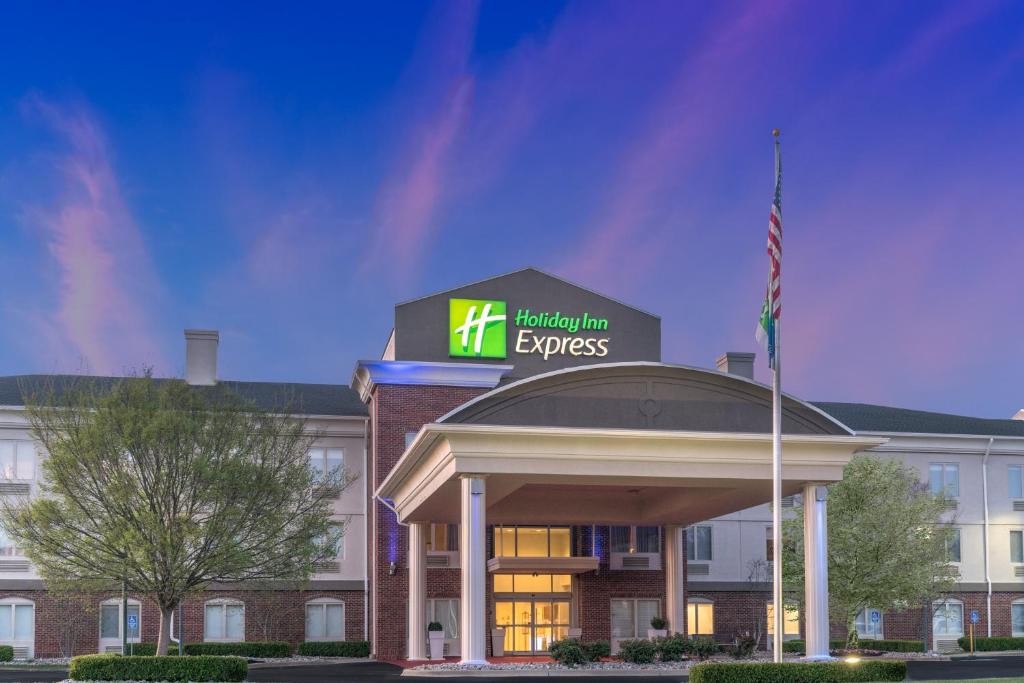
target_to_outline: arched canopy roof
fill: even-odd
[[[771,432],[771,388],[744,378],[715,371],[653,362],[633,362],[593,365],[545,373],[499,387],[459,407],[439,420],[443,424],[479,424],[511,426],[663,430],[754,434]],[[784,396],[782,420],[784,434],[829,435],[851,435],[849,428],[812,405],[789,396]]]

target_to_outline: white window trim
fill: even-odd
[[[1012,614],[1014,606],[1024,606],[1024,599],[1016,599],[1011,602],[1010,606],[1011,612],[1010,616],[1011,628],[1011,637],[1024,637],[1024,630],[1018,631],[1013,630],[1013,621]]]
[[[35,481],[39,458],[38,451],[34,442],[30,440],[18,439],[2,439],[0,443],[8,443],[12,444],[14,459],[12,466],[14,476],[10,477],[0,476],[0,481],[26,483]],[[22,446],[28,445],[32,462],[32,476],[25,478],[18,476],[18,470],[19,454]]]
[[[691,629],[691,624],[687,621],[687,629],[688,635],[701,635],[713,637],[714,633],[714,622],[715,616],[714,601],[703,597],[694,597],[690,598],[687,598],[687,607],[691,604],[696,605],[706,604],[712,606],[712,628],[710,634],[698,634]],[[694,612],[695,616],[698,612],[695,606]]]
[[[932,466],[942,466],[942,474],[943,492],[947,498],[958,500],[960,496],[960,471],[958,462],[930,462],[928,475],[929,491],[931,488],[930,478],[931,476],[930,471]],[[947,494],[948,485],[946,478],[946,467],[949,466],[955,468],[957,485],[957,491],[955,495]]]
[[[1009,529],[1008,540],[1010,541],[1008,554],[1010,563],[1015,566],[1024,564],[1024,528],[1017,528],[1015,529]],[[1022,561],[1014,560],[1012,556],[1012,537],[1014,533],[1020,533],[1022,537]]]
[[[305,603],[304,617],[306,621],[304,628],[305,640],[313,642],[338,642],[346,640],[346,609],[345,602],[341,600],[333,598],[320,598],[308,601]],[[326,626],[326,605],[340,605],[342,609],[341,630],[341,637],[335,638],[326,635],[326,628],[325,629],[325,635],[321,637],[311,637],[308,631],[308,611],[310,607],[320,607],[323,612],[323,622]]]
[[[32,624],[31,628],[32,636],[32,640],[19,640],[14,638],[0,641],[0,644],[7,645],[18,648],[26,647],[30,658],[34,657],[35,651],[34,647],[35,643],[35,619],[36,615],[35,610],[36,605],[34,601],[28,599],[16,597],[0,598],[0,606],[11,606],[11,628],[13,637],[15,626],[14,621],[16,610],[16,606],[30,605],[32,608]]]
[[[245,642],[246,622],[246,611],[244,602],[234,598],[217,598],[206,601],[203,606],[203,642]],[[208,606],[220,606],[224,608],[221,611],[222,626],[223,626],[222,632],[226,635],[222,638],[208,638],[206,624]],[[226,607],[229,605],[240,605],[242,608],[242,638],[235,638],[227,636],[227,614]]]
[[[955,598],[946,598],[933,601],[932,606],[932,621],[933,641],[939,636],[934,630],[935,617],[937,608],[949,605],[955,605],[960,607],[960,613],[961,617],[960,621],[961,627],[960,636],[962,637],[965,632],[964,628],[967,615],[963,601]],[[940,634],[944,637],[949,637],[956,634]]]
[[[694,563],[705,562],[713,562],[715,557],[714,546],[714,536],[715,538],[714,526],[710,524],[698,524],[687,527],[687,543],[684,551],[686,554],[686,561]],[[697,558],[697,552],[696,535],[690,536],[695,529],[704,527],[708,528],[710,533],[709,556],[706,558]],[[690,543],[690,538],[693,538],[694,558],[690,560],[688,550]]]
[[[112,598],[100,602],[100,612],[99,616],[100,620],[97,626],[99,641],[111,643],[116,640],[119,645],[122,641],[121,632],[124,627],[124,622],[125,618],[122,600],[119,598]],[[105,606],[117,606],[119,615],[118,630],[118,636],[114,637],[102,637],[102,608]],[[129,637],[127,642],[132,643],[141,643],[142,623],[142,606],[140,601],[135,599],[128,599],[128,607],[138,607],[139,621],[138,629],[139,637]]]
[[[788,600],[783,599],[784,608],[783,629],[783,641],[788,640],[798,640],[802,638],[801,624],[800,619],[799,606],[796,601]],[[785,633],[785,628],[787,622],[785,616],[787,612],[792,612],[797,611],[797,634]],[[774,634],[769,632],[774,626],[774,618],[769,618],[768,613],[768,608],[774,606],[774,601],[770,600],[765,603],[765,615],[767,625],[765,631],[765,635],[769,638],[773,638]]]
[[[1024,465],[1018,464],[1008,464],[1007,468],[1007,484],[1009,489],[1011,479],[1008,472],[1016,468],[1019,472],[1018,480],[1021,484],[1022,490],[1019,495],[1013,495],[1013,491],[1008,491],[1009,497],[1011,501],[1024,499]]]
[[[611,604],[615,602],[633,602],[633,607],[632,611],[635,636],[619,637],[611,636],[615,640],[645,639],[647,630],[651,628],[649,623],[642,624],[638,623],[640,618],[638,606],[638,602],[657,602],[658,608],[655,616],[662,616],[662,602],[660,598],[650,597],[639,597],[635,598],[627,597],[611,597],[609,603],[609,618],[611,615]]]
[[[307,456],[311,469],[314,451],[319,451],[322,471],[326,477],[330,474],[327,469],[327,459],[329,451],[340,451],[341,455],[341,462],[338,473],[339,481],[335,482],[330,480],[313,482],[321,485],[326,484],[330,486],[342,484],[345,477],[346,463],[346,448],[338,446],[313,446],[307,451]]]
[[[871,607],[864,607],[861,611],[864,615],[864,623],[866,627],[870,625],[869,611],[877,610],[880,615],[878,625],[878,630],[880,635],[864,635],[858,629],[858,639],[869,640],[885,640],[885,614],[883,610]]]
[[[949,562],[958,566],[962,564],[963,558],[963,537],[961,527],[957,526],[953,526],[952,529],[954,530],[957,537],[957,545],[959,549],[959,558],[954,560],[950,558]]]

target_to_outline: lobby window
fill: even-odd
[[[946,542],[946,547],[947,561],[957,563],[961,562],[961,530],[958,528],[953,528],[951,536]]]
[[[783,619],[783,625],[784,639],[798,638],[800,634],[799,611],[797,606],[793,604],[786,604]],[[766,605],[767,627],[767,633],[770,637],[774,635],[774,604],[770,602]]]
[[[932,463],[929,467],[929,487],[932,494],[939,495],[944,493],[947,497],[954,498],[959,497],[959,468],[957,464],[953,463]]]
[[[1020,530],[1010,530],[1010,561],[1013,563],[1024,563],[1024,531]]]
[[[441,524],[431,523],[428,531],[426,541],[426,548],[427,552],[453,552],[458,550],[459,527],[455,524]]]
[[[712,561],[712,527],[708,525],[691,526],[687,531],[687,560],[691,562],[698,561]]]
[[[1008,465],[1008,472],[1009,496],[1012,499],[1024,499],[1024,466],[1020,465]]]
[[[24,650],[26,656],[32,658],[34,646],[34,603],[28,600],[19,598],[8,598],[0,601],[0,644],[9,645],[15,648],[16,656],[19,656],[18,650]]]
[[[652,618],[660,615],[661,601],[657,599],[612,599],[611,604],[611,631],[613,639],[624,639],[645,638]]]
[[[498,526],[494,528],[494,557],[571,557],[572,536],[570,527],[532,527]]]
[[[1011,628],[1013,637],[1024,637],[1024,600],[1015,600],[1011,605]]]
[[[493,592],[498,593],[571,593],[572,587],[572,580],[571,575],[529,574],[493,574]]]
[[[309,461],[312,474],[315,483],[328,486],[336,486],[341,484],[344,476],[344,449],[338,448],[311,448],[309,452]]]
[[[245,622],[244,603],[236,600],[225,600],[221,599],[207,602],[204,611],[204,641],[241,642],[245,640]]]
[[[693,598],[688,600],[687,605],[687,617],[688,633],[692,635],[714,636],[714,604],[709,600],[701,598]]]
[[[610,531],[610,551],[617,553],[660,553],[660,526],[611,526]]]
[[[31,441],[2,440],[0,444],[0,478],[10,480],[32,480],[34,476],[35,460],[36,456],[34,445]]]
[[[872,639],[877,640],[883,638],[883,616],[881,610],[870,608],[864,608],[856,615],[855,626],[859,639]],[[878,614],[878,620],[874,621],[872,617],[873,612]]]
[[[306,641],[345,641],[344,624],[344,603],[334,599],[318,599],[306,603],[306,616],[305,637]]]

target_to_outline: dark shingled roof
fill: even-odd
[[[265,410],[279,409],[286,407],[293,413],[308,415],[322,415],[364,417],[368,416],[368,409],[353,389],[345,385],[311,384],[279,382],[248,382],[221,380],[218,385],[229,389]],[[72,375],[22,375],[0,377],[0,406],[24,406],[26,395],[46,394],[52,389],[56,394],[78,382],[96,382],[101,387],[109,387],[122,378]],[[156,382],[181,381],[161,378],[156,378]],[[195,390],[205,390],[202,386]]]
[[[882,432],[934,434],[955,434],[989,436],[1011,436],[1024,437],[1024,420],[979,418],[859,403],[815,402],[814,405],[832,416],[856,432]]]

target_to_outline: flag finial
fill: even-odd
[[[777,128],[773,128],[772,131],[772,135],[777,138],[780,134],[780,130]]]

